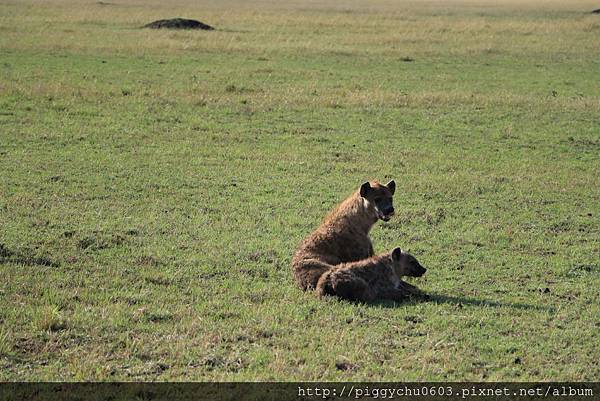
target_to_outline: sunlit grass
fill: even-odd
[[[600,86],[595,84],[600,70],[600,17],[588,13],[598,6],[590,1],[448,1],[174,2],[113,0],[110,5],[79,1],[0,2],[0,273],[0,380],[598,380],[599,272]],[[360,305],[320,299],[296,289],[289,264],[294,248],[331,208],[367,179],[397,180],[396,217],[371,232],[378,253],[399,246],[410,249],[429,270],[426,277],[413,281],[431,295],[430,301]],[[139,28],[152,20],[176,16],[195,18],[218,28],[212,32],[160,31]],[[353,365],[349,371],[336,368],[338,361]]]

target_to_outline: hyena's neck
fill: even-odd
[[[368,234],[373,225],[377,222],[377,216],[376,214],[369,205],[366,199],[362,198],[358,192],[357,192],[342,202],[332,215],[336,224],[341,224],[345,226],[348,226],[354,229],[358,229]]]

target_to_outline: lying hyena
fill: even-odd
[[[386,299],[399,301],[411,295],[419,294],[420,290],[402,280],[403,276],[421,277],[427,270],[410,254],[402,252],[400,248],[396,248],[391,252],[356,262],[342,264],[335,267],[322,275],[318,282],[316,290],[319,296],[334,295],[347,300],[367,302],[377,299]]]
[[[322,274],[338,264],[357,261],[368,258],[374,255],[373,247],[369,235],[369,231],[378,220],[388,221],[394,212],[392,199],[395,189],[395,183],[392,179],[388,184],[383,185],[377,182],[366,182],[354,193],[329,214],[318,228],[304,240],[295,253],[292,263],[295,279],[302,290],[314,289]]]

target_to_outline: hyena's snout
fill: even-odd
[[[415,267],[414,271],[414,275],[415,277],[419,277],[423,276],[426,272],[428,270],[421,265],[419,264]]]
[[[392,215],[393,217],[394,213],[394,208],[392,204],[390,203],[386,203],[388,204],[378,205],[377,210],[378,210],[379,218],[385,221],[389,221]]]

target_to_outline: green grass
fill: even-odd
[[[115,2],[108,6],[68,2],[0,2],[0,380],[599,380],[600,272],[600,49],[597,45],[600,17],[588,14],[594,2],[509,2],[504,7],[487,2],[330,2],[306,5],[279,2],[204,4]],[[429,301],[356,305],[301,292],[294,284],[289,263],[295,247],[335,205],[367,179],[396,180],[396,217],[371,231],[377,252],[408,247],[429,270],[424,278],[412,281],[432,296]],[[169,32],[138,29],[144,22],[174,16],[197,18],[220,29],[213,32]],[[339,371],[335,364],[344,362],[352,369]]]

